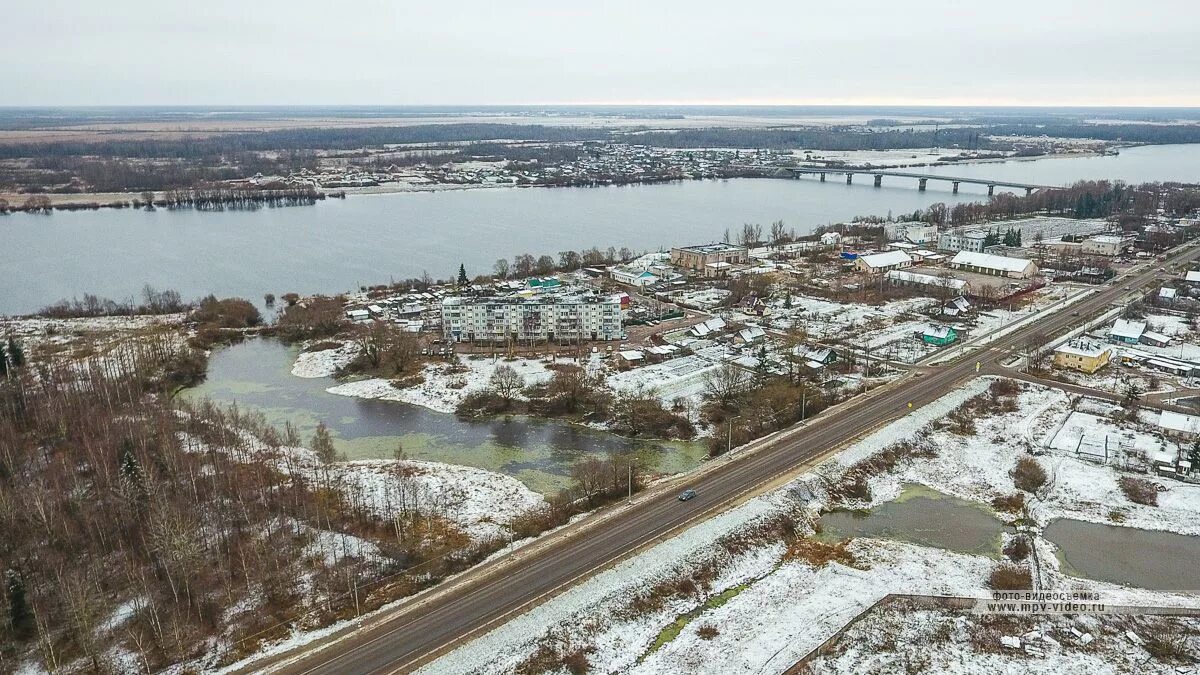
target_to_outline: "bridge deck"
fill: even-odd
[[[994,186],[1033,189],[1062,189],[1062,187],[992,179],[929,174],[891,170],[883,170],[818,167],[788,167],[788,171],[799,174],[857,174],[933,180]]]

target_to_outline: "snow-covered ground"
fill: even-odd
[[[929,298],[915,298],[896,301],[875,306],[855,303],[841,303],[803,295],[791,296],[792,308],[772,307],[770,325],[776,329],[802,328],[812,337],[818,339],[844,338],[851,329],[877,329],[889,327],[904,315],[918,312],[936,304],[936,300]]]
[[[832,653],[814,658],[808,665],[813,674],[903,673],[922,672],[962,675],[977,673],[1032,673],[1050,675],[1114,675],[1130,673],[1177,673],[1180,665],[1156,661],[1144,647],[1145,640],[1161,625],[1161,620],[1092,616],[1045,616],[1033,618],[981,617],[964,612],[912,609],[883,609],[872,612],[843,634]],[[1185,619],[1193,633],[1198,627],[1195,619]],[[1019,646],[1004,646],[1002,638],[1016,641]]]
[[[398,401],[421,406],[438,412],[452,413],[467,394],[485,389],[496,368],[501,365],[512,367],[523,378],[526,385],[548,381],[553,373],[542,360],[522,359],[511,360],[486,358],[479,359],[463,358],[458,361],[462,368],[447,363],[427,364],[422,371],[423,382],[409,387],[397,388],[386,379],[376,378],[354,381],[328,388],[328,392],[338,395]]]
[[[368,509],[386,519],[408,502],[429,505],[459,525],[468,535],[477,540],[492,540],[504,538],[509,534],[508,525],[516,518],[545,505],[544,497],[530,489],[514,477],[471,467],[412,460],[364,460],[332,464],[331,471],[340,484],[354,485],[357,490],[348,490],[350,494],[365,495]]]
[[[316,351],[302,351],[297,357],[291,371],[292,375],[304,378],[332,377],[338,369],[350,363],[361,351],[358,345],[353,342],[347,342],[338,347]]]
[[[814,513],[821,505],[821,476],[830,476],[902,439],[916,439],[933,444],[939,456],[903,462],[895,473],[871,478],[875,503],[898,496],[901,484],[915,481],[961,498],[983,502],[1015,491],[1008,473],[1026,447],[1049,452],[1039,458],[1052,484],[1044,500],[1033,500],[1033,515],[1038,523],[1065,516],[1105,523],[1112,507],[1126,510],[1126,525],[1200,534],[1200,487],[1172,482],[1157,508],[1131,505],[1116,487],[1116,471],[1076,459],[1066,448],[1077,424],[1065,418],[1070,412],[1067,395],[1060,390],[1023,385],[1013,412],[975,418],[977,433],[960,437],[931,424],[990,387],[992,379],[980,378],[859,441],[838,456],[782,488],[753,499],[621,563],[429,664],[422,673],[509,673],[540,646],[556,641],[584,649],[593,671],[632,673],[732,673],[782,672],[888,592],[980,596],[995,560],[898,542],[858,539],[848,546],[856,559],[850,564],[831,562],[823,566],[784,557],[782,543],[773,540],[733,555],[720,544],[722,536],[749,530],[754,523],[777,513]],[[1126,603],[1187,604],[1195,598],[1133,589],[1062,576],[1048,543],[1038,539],[1048,588],[1093,589],[1122,594]],[[682,578],[709,561],[721,570],[710,587],[687,596],[672,596],[659,608],[629,615],[630,600],[662,581]],[[1024,661],[1003,656],[997,644],[993,650],[960,649],[955,657],[954,673],[1021,668]],[[1154,442],[1153,433],[1105,419],[1130,445],[1142,447]],[[827,672],[851,672],[871,654],[864,652],[848,656],[844,665],[826,661]],[[1104,404],[1082,406],[1103,417]],[[680,629],[675,637],[662,632],[673,623]]]

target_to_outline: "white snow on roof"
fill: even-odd
[[[1110,349],[1098,343],[1088,341],[1074,340],[1055,348],[1055,352],[1093,358],[1098,358]]]
[[[634,350],[619,351],[620,356],[626,360],[632,361],[637,360],[641,360],[644,356],[642,352]]]
[[[1176,289],[1164,287],[1160,289],[1159,296],[1163,298],[1170,299],[1174,299],[1176,296]]]
[[[1166,344],[1172,341],[1170,337],[1154,331],[1144,331],[1141,337],[1149,339],[1155,342],[1160,342]]]
[[[1145,322],[1132,321],[1123,319],[1118,319],[1110,330],[1108,334],[1120,337],[1127,338],[1135,340],[1140,339],[1141,335],[1145,332],[1146,324]]]
[[[1200,270],[1187,271],[1185,279],[1188,282],[1200,282]]]
[[[873,268],[889,267],[911,262],[911,258],[903,251],[896,250],[864,256],[858,258]]]
[[[1026,269],[1032,261],[1025,259],[966,251],[959,251],[952,260],[951,264],[960,264],[989,269],[995,269],[1010,272],[1020,272]]]
[[[1200,432],[1200,419],[1194,416],[1163,410],[1160,415],[1159,426],[1165,429],[1188,433],[1195,433]]]
[[[949,288],[957,290],[964,288],[966,284],[965,280],[949,277],[944,278],[932,275],[924,274],[902,270],[893,270],[886,273],[886,278],[890,280],[897,280],[902,282],[936,286]]]

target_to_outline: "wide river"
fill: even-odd
[[[43,215],[16,214],[0,220],[6,252],[0,259],[0,314],[28,313],[63,298],[91,293],[123,300],[137,295],[144,284],[177,289],[188,299],[210,293],[260,301],[263,294],[333,292],[429,273],[436,278],[450,278],[463,262],[471,275],[489,271],[495,259],[525,253],[555,255],[559,250],[610,246],[644,250],[718,240],[727,228],[736,233],[743,223],[782,221],[803,234],[818,225],[849,220],[852,216],[910,212],[934,202],[979,201],[987,188],[964,185],[960,195],[952,195],[948,183],[932,182],[925,193],[917,192],[913,179],[885,179],[882,189],[863,178],[849,187],[835,176],[830,181],[759,179],[684,182],[664,185],[593,188],[489,189],[361,196],[325,201],[315,206],[226,212],[104,210]],[[1060,185],[1087,178],[1110,178],[1136,182],[1157,180],[1200,181],[1200,146],[1150,146],[1123,150],[1118,157],[1080,157],[936,167],[927,172]]]

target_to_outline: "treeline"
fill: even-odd
[[[368,146],[496,140],[526,140],[551,141],[608,140],[609,130],[535,125],[462,123],[385,127],[345,128],[303,128],[170,139],[157,139],[85,141],[62,141],[7,144],[0,146],[0,158],[95,156],[151,159],[156,158],[203,159],[249,152],[323,150],[351,150]]]
[[[38,311],[36,315],[44,317],[61,319],[68,318],[146,315],[157,315],[186,312],[193,308],[193,304],[184,302],[178,292],[171,289],[160,291],[147,284],[142,290],[142,301],[136,304],[132,298],[121,302],[91,294],[84,294],[82,299],[61,300]]]
[[[272,207],[310,205],[326,198],[325,194],[310,186],[299,186],[270,189],[241,187],[205,186],[206,187],[178,188],[166,191],[161,197],[153,202],[154,206],[164,207],[169,209],[192,208],[200,210],[214,210],[235,209],[252,210],[265,206]]]
[[[715,147],[782,150],[807,148],[821,150],[866,150],[941,147],[993,150],[1012,149],[1012,143],[999,143],[988,138],[987,132],[976,129],[942,129],[938,130],[906,129],[873,130],[855,126],[782,129],[707,128],[632,134],[614,134],[614,139],[635,144],[675,148],[694,148]]]
[[[1012,135],[1037,137],[1042,135],[1053,137],[1083,139],[1092,139],[1115,142],[1158,144],[1185,144],[1200,143],[1200,125],[1190,124],[1092,124],[1047,123],[1043,124],[1005,124],[987,127],[985,133],[1001,136]]]
[[[1161,202],[1169,216],[1185,216],[1200,207],[1200,189],[1158,184],[1129,185],[1119,181],[1080,181],[1064,189],[1036,191],[1029,195],[1018,195],[1000,192],[985,202],[960,203],[949,207],[943,203],[936,203],[925,209],[901,215],[901,220],[914,220],[938,224],[965,225],[1034,214],[1039,214],[1077,218],[1099,218],[1122,217],[1133,225],[1155,213]],[[882,222],[886,220],[876,216],[856,217],[855,222]]]

